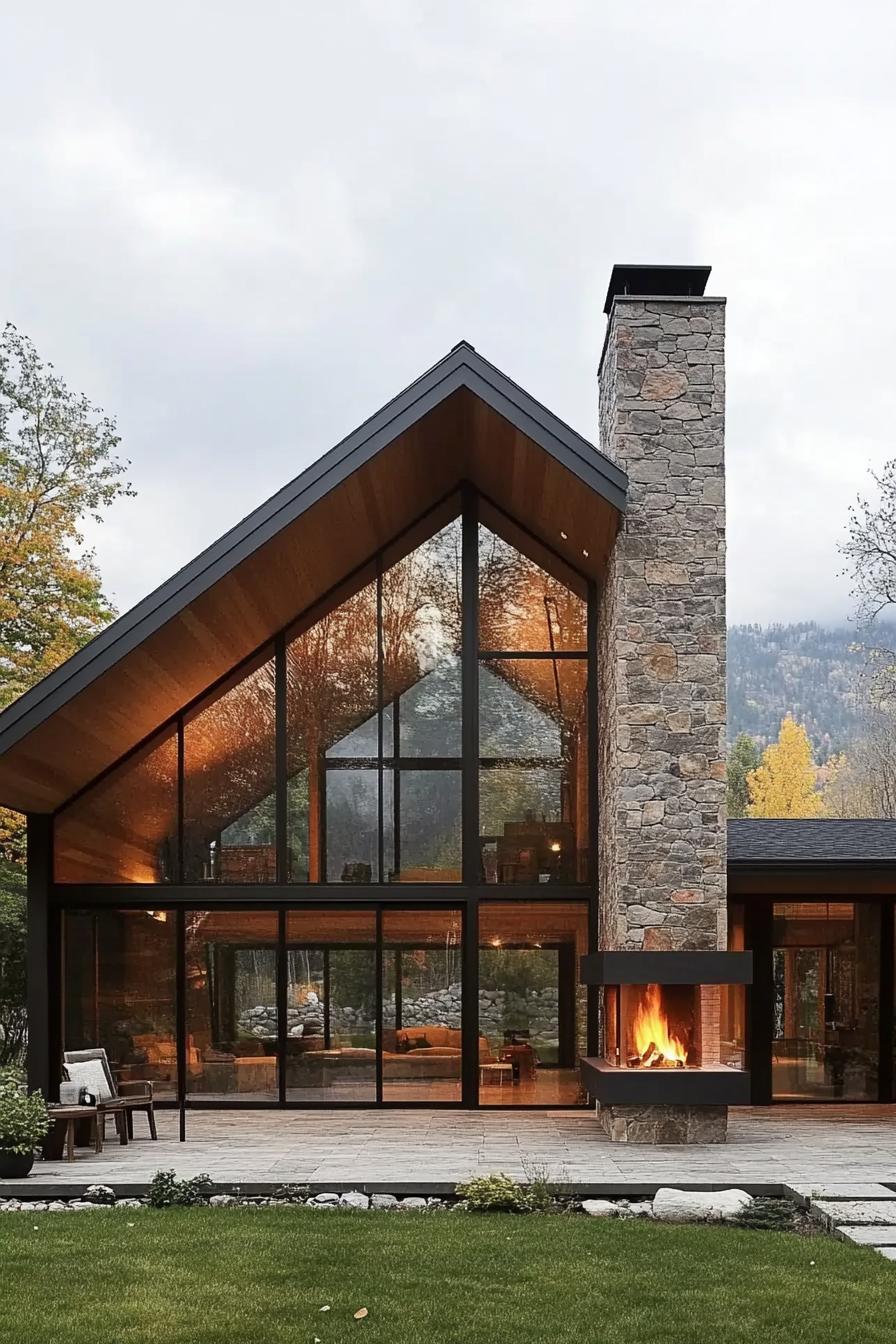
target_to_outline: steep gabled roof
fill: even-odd
[[[307,469],[0,714],[0,804],[28,811],[51,811],[298,614],[307,609],[463,481],[470,481],[579,569],[598,576],[625,505],[627,478],[622,470],[463,341],[446,356]]]

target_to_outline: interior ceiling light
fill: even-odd
[[[590,557],[589,556],[589,552],[588,550],[583,548],[582,555],[586,558]]]
[[[568,540],[568,536],[566,532],[562,530],[561,529],[560,534],[560,535],[563,540]]]

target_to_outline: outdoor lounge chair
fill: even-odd
[[[139,1110],[147,1114],[150,1135],[153,1140],[157,1139],[154,1111],[153,1084],[150,1080],[131,1080],[118,1084],[111,1070],[105,1049],[101,1047],[64,1052],[64,1063],[69,1080],[82,1083],[97,1093],[100,1104],[106,1101],[120,1103],[124,1111],[128,1138],[133,1139],[133,1114]],[[90,1072],[95,1075],[97,1082],[102,1081],[95,1071],[97,1062],[101,1067],[106,1085],[105,1090],[91,1084]],[[79,1066],[94,1066],[89,1071]]]

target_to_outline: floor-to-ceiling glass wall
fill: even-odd
[[[171,962],[142,1018],[124,1009],[145,979],[141,938],[127,934],[111,953],[93,950],[94,976],[66,953],[65,1043],[106,1044],[121,1064],[144,1061],[190,1104],[491,1104],[565,1104],[577,1100],[576,1059],[584,1044],[576,958],[586,949],[595,844],[590,769],[596,713],[589,669],[589,585],[560,558],[469,488],[452,496],[189,705],[54,818],[54,880],[74,906],[106,882],[134,890],[121,904],[165,905],[165,910],[100,912],[82,917],[131,929],[151,920]],[[464,948],[464,929],[474,928],[481,912],[478,999],[474,974],[479,948]],[[63,920],[73,946],[85,937],[74,913]]]
[[[215,911],[187,910],[184,914],[185,936],[185,970],[186,1092],[189,1097],[243,1102],[276,1101],[278,1097],[278,1001],[277,997],[278,919],[275,911],[256,909],[228,909]]]
[[[286,1101],[294,1103],[374,1103],[377,1099],[377,915],[374,909],[290,909],[286,916]]]
[[[588,949],[588,907],[586,902],[550,902],[484,901],[479,907],[479,1104],[494,1105],[574,1105],[582,1100],[577,1066],[579,1057],[585,1053],[586,989],[579,983],[578,962]]]
[[[776,902],[773,907],[772,956],[773,994],[772,1091],[774,1099],[874,1100],[878,1098],[880,991],[880,905],[872,902]]]
[[[176,996],[176,942],[174,913],[166,910],[131,909],[68,910],[62,929],[63,988],[62,1005],[62,1044],[64,1050],[105,1049],[110,1066],[121,1081],[151,1080],[157,1098],[174,1098],[177,1089]]]
[[[458,1103],[462,1099],[463,1015],[463,921],[461,911],[436,908],[382,910],[382,1060],[382,1100],[392,1102]]]

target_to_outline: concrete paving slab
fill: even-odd
[[[855,1182],[799,1183],[788,1184],[788,1191],[802,1199],[845,1200],[894,1200],[894,1190],[882,1183],[868,1182]]]
[[[851,1200],[811,1200],[810,1211],[822,1214],[831,1227],[880,1225],[896,1227],[896,1199],[888,1201],[880,1200],[863,1201]]]
[[[841,1238],[863,1246],[891,1246],[896,1247],[896,1227],[874,1226],[839,1227],[836,1232]]]

